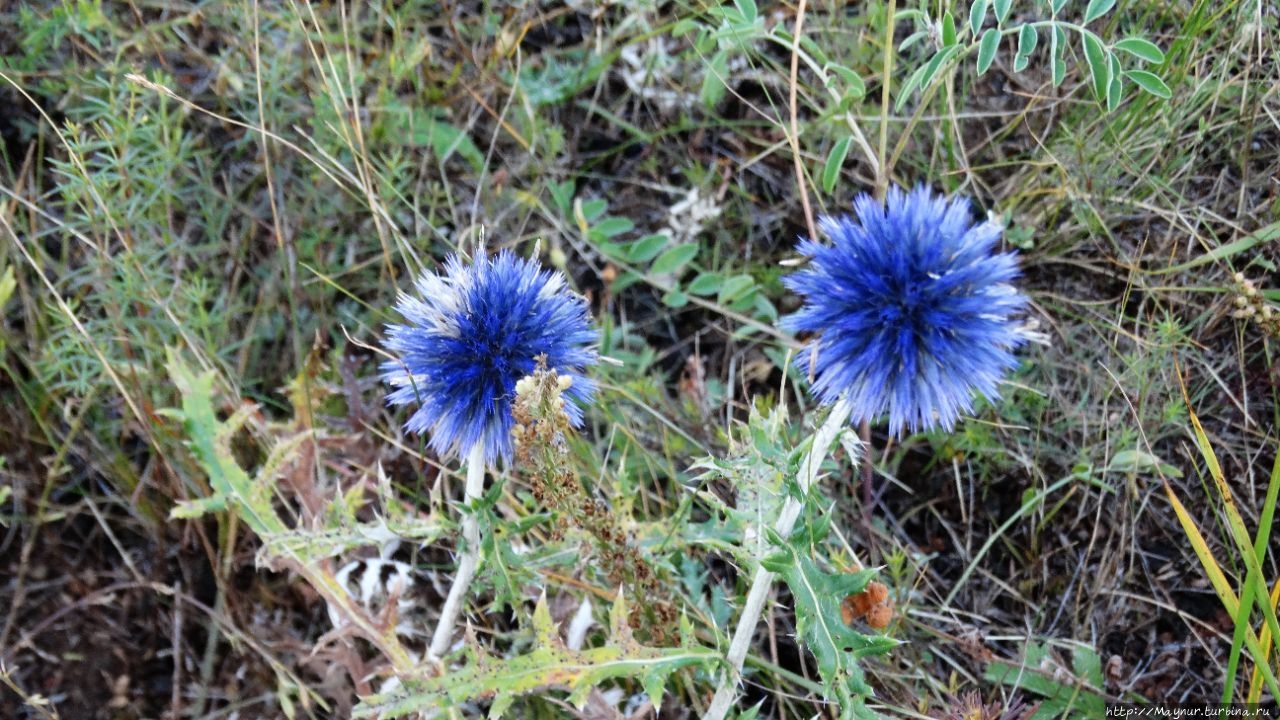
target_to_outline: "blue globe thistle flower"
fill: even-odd
[[[858,219],[825,217],[819,223],[831,246],[803,238],[797,249],[812,262],[783,281],[788,288],[806,298],[802,309],[782,320],[785,328],[819,334],[810,350],[816,375],[814,389],[822,403],[831,404],[847,392],[853,422],[872,421],[888,414],[890,433],[899,437],[904,429],[952,428],[961,413],[971,413],[973,393],[996,400],[1001,377],[1018,364],[1012,351],[1032,337],[1017,317],[1028,301],[1011,283],[1020,276],[1015,253],[993,253],[1003,228],[995,222],[973,224],[968,200],[935,196],[923,185],[908,193],[892,187],[884,205],[863,193],[853,204]]]
[[[480,442],[486,463],[511,456],[512,403],[516,381],[533,372],[539,356],[545,355],[547,366],[573,382],[564,393],[571,401],[564,408],[574,426],[581,424],[582,411],[578,404],[590,401],[596,385],[582,374],[586,366],[596,363],[598,332],[592,327],[585,299],[567,289],[563,274],[541,270],[540,265],[505,250],[492,257],[482,257],[467,265],[455,255],[446,261],[444,275],[426,272],[416,280],[417,297],[401,293],[396,308],[407,322],[387,325],[386,347],[399,358],[381,364],[382,379],[393,387],[386,400],[392,405],[421,404],[404,426],[414,433],[430,432],[430,447],[443,457],[456,451],[465,456]]]

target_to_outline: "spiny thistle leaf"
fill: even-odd
[[[260,564],[270,565],[273,558],[287,557],[305,561],[338,556],[359,547],[383,547],[393,539],[409,541],[422,545],[434,542],[448,533],[454,526],[442,522],[434,516],[427,518],[407,518],[394,513],[385,518],[380,517],[370,522],[356,522],[353,516],[339,516],[332,524],[316,528],[298,528],[261,536],[263,544],[258,553]],[[332,502],[332,506],[340,506],[342,502]],[[349,506],[354,512],[354,504]]]
[[[628,610],[621,588],[610,609],[609,619],[611,636],[614,643],[633,643],[634,639],[628,620]]]
[[[775,407],[766,414],[753,406],[747,423],[737,428],[733,434],[730,451],[724,458],[706,458],[694,464],[691,468],[704,471],[694,479],[701,483],[717,477],[728,480],[738,492],[737,507],[718,506],[730,519],[729,527],[740,526],[756,529],[753,540],[743,543],[737,560],[752,563],[770,550],[759,528],[769,527],[780,511],[787,493],[794,488],[794,480],[803,452],[793,447],[785,432],[787,420],[784,407]],[[792,479],[792,488],[788,488],[788,479]],[[715,505],[714,498],[707,498]]]
[[[550,615],[544,592],[536,605],[532,618],[532,625],[535,636],[535,645],[560,649],[562,643],[556,632],[557,627]]]
[[[864,590],[876,573],[873,568],[851,573],[829,573],[822,570],[804,550],[786,542],[771,531],[770,537],[781,549],[762,560],[763,567],[785,579],[792,593],[799,637],[814,656],[829,697],[840,703],[842,718],[877,717],[864,704],[864,699],[874,694],[858,664],[858,658],[885,653],[898,645],[897,641],[878,635],[866,635],[843,622],[841,604],[844,598]]]
[[[207,512],[222,511],[234,503],[241,517],[258,536],[285,532],[287,528],[271,506],[270,489],[263,483],[255,483],[236,462],[229,447],[229,441],[247,419],[253,408],[242,408],[225,421],[218,421],[213,407],[213,385],[215,373],[211,370],[197,374],[170,348],[167,363],[171,379],[182,395],[182,409],[161,409],[160,413],[182,421],[186,442],[203,470],[207,473],[213,494],[209,497],[180,503],[171,511],[171,518],[196,518]]]
[[[213,404],[214,371],[195,372],[170,348],[167,364],[172,381],[182,395],[182,408],[160,409],[158,413],[182,421],[186,442],[197,462],[209,477],[212,496],[178,504],[171,513],[172,517],[197,517],[205,512],[227,510],[233,512],[262,539],[287,538],[295,531],[287,526],[273,507],[274,476],[271,469],[279,465],[281,455],[296,447],[297,443],[291,440],[274,448],[266,463],[252,478],[235,460],[229,446],[229,441],[257,408],[246,405],[225,421],[218,421]],[[351,618],[354,626],[381,649],[395,667],[407,670],[412,664],[410,657],[396,639],[393,627],[382,632],[360,613],[355,612],[351,595],[340,586],[331,572],[323,572],[288,553],[276,557],[284,561],[282,566],[298,572],[333,606],[339,608],[343,616]],[[261,557],[271,557],[268,550],[263,550]]]
[[[466,666],[439,677],[406,680],[404,688],[366,698],[354,711],[354,718],[394,718],[435,709],[451,709],[462,703],[482,698],[493,698],[490,718],[501,717],[518,695],[548,688],[569,689],[569,701],[581,708],[585,703],[590,690],[607,680],[625,677],[638,677],[656,705],[664,691],[666,681],[674,671],[693,665],[711,666],[723,660],[718,652],[705,647],[654,648],[637,644],[626,625],[627,608],[620,595],[610,611],[612,637],[605,646],[578,651],[565,647],[552,620],[544,594],[535,608],[531,625],[536,639],[534,649],[523,655],[502,659],[482,653],[472,642],[472,661]]]

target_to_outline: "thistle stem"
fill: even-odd
[[[466,512],[461,519],[463,547],[456,573],[443,607],[429,647],[428,656],[429,660],[438,660],[449,650],[454,626],[478,566],[480,554],[480,531],[478,516],[472,512]],[[473,446],[466,460],[466,474],[464,501],[469,505],[480,499],[483,494],[485,472],[484,445],[482,440]]]
[[[874,468],[874,460],[871,451],[871,445],[870,424],[868,420],[863,420],[859,428],[859,437],[865,450],[861,464],[861,484],[863,500],[863,519],[868,535],[867,539],[869,543],[873,541],[873,537],[870,532],[871,526],[871,516],[875,497],[873,488]]]
[[[736,701],[738,680],[766,599],[771,588],[774,574],[758,565],[743,609],[725,658],[731,666],[723,675],[711,704],[701,720],[723,720],[730,706]],[[853,410],[845,394],[836,402],[827,418],[814,436],[812,444],[801,464],[797,480],[802,496],[806,499],[830,447],[844,427]],[[783,538],[789,536],[804,505],[804,500],[788,497],[773,529]]]

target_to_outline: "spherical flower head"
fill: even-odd
[[[586,300],[567,288],[563,274],[542,270],[538,264],[504,250],[493,257],[482,257],[469,264],[454,256],[446,261],[444,275],[427,272],[416,280],[417,296],[401,293],[396,308],[406,323],[387,325],[386,347],[398,358],[382,363],[382,379],[393,387],[386,400],[392,405],[421,404],[405,424],[407,431],[430,434],[430,445],[439,455],[466,454],[481,443],[486,463],[511,457],[512,403],[517,381],[533,372],[544,355],[547,367],[572,380],[564,394],[570,401],[564,409],[575,427],[583,420],[580,404],[591,400],[595,384],[582,374],[586,366],[596,363],[598,333],[591,325]]]
[[[873,421],[888,414],[890,434],[940,427],[951,430],[959,416],[971,412],[974,393],[996,400],[1000,379],[1017,364],[1013,351],[1030,338],[1018,316],[1028,301],[1011,283],[1020,276],[1015,254],[994,252],[1003,228],[996,222],[973,223],[968,200],[936,196],[923,186],[908,193],[894,187],[883,205],[864,193],[853,202],[857,219],[824,217],[819,224],[830,246],[804,238],[797,249],[812,260],[804,269],[784,279],[785,286],[806,299],[801,309],[783,320],[784,328],[818,334],[810,350],[816,378],[813,387],[821,401],[830,405],[847,392],[854,422]]]

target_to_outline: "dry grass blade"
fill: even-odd
[[[1223,702],[1231,702],[1239,645],[1243,642],[1253,655],[1255,668],[1273,695],[1280,695],[1280,688],[1270,661],[1270,645],[1259,640],[1250,623],[1255,599],[1260,599],[1259,606],[1264,618],[1264,638],[1275,637],[1278,631],[1275,612],[1260,564],[1270,533],[1277,492],[1280,488],[1280,456],[1276,461],[1267,495],[1268,501],[1256,545],[1250,542],[1247,531],[1217,457],[1196,414],[1191,411],[1190,416],[1198,447],[1205,461],[1227,517],[1228,526],[1238,554],[1248,569],[1238,598],[1195,522],[1167,482],[1163,483],[1165,491],[1184,531],[1220,599],[1235,623],[1235,637],[1228,667],[1228,681],[1225,685]]]

